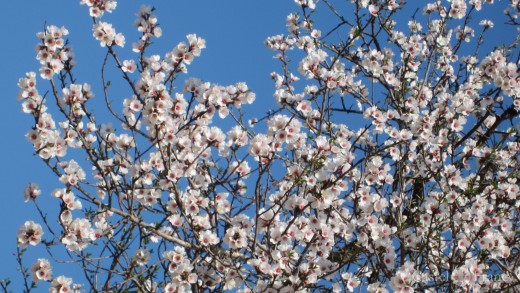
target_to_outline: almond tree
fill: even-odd
[[[131,61],[119,57],[127,47],[125,36],[103,19],[117,7],[115,0],[82,0],[93,20],[93,36],[107,55],[102,67],[103,93],[94,93],[90,84],[76,78],[74,56],[64,27],[49,26],[38,35],[37,59],[40,63],[39,73],[29,72],[19,83],[23,112],[34,117],[34,126],[26,135],[37,155],[62,182],[50,195],[43,195],[36,183],[29,184],[24,193],[25,200],[33,202],[41,214],[39,221],[28,221],[18,230],[18,257],[27,292],[50,281],[50,293],[86,290],[94,292],[216,292],[232,290],[236,292],[414,292],[520,291],[519,142],[520,79],[517,29],[520,4],[512,0],[502,17],[492,12],[507,4],[487,0],[436,0],[415,11],[409,3],[386,0],[333,1],[295,0],[298,11],[287,16],[287,34],[268,37],[266,43],[281,64],[280,71],[271,73],[278,108],[257,119],[246,120],[255,96],[245,83],[223,86],[192,77],[181,78],[206,44],[202,38],[193,34],[164,56],[152,54],[152,42],[163,34],[152,7],[142,6],[135,24],[141,35],[131,46],[136,55]],[[83,270],[84,276],[53,276],[53,262],[64,260],[54,252],[67,251],[66,259]],[[128,85],[122,105],[113,103],[107,75],[116,71]],[[495,23],[507,22],[511,43],[487,44]],[[23,252],[35,245],[46,246],[49,255],[24,268]],[[95,117],[91,99],[103,99],[112,117]],[[60,215],[48,215],[38,202],[53,201],[60,205]],[[323,24],[316,18],[321,12],[334,16]]]

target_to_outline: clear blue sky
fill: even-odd
[[[3,58],[0,73],[0,85],[3,90],[0,117],[3,134],[0,145],[0,153],[3,158],[0,178],[2,202],[0,206],[0,253],[0,278],[10,277],[15,284],[12,288],[16,293],[21,287],[20,274],[16,272],[16,263],[13,254],[16,250],[16,232],[26,219],[40,220],[33,205],[23,203],[22,190],[28,182],[37,182],[41,187],[43,192],[40,200],[49,202],[56,206],[56,201],[49,196],[52,190],[59,186],[57,180],[37,157],[32,156],[33,150],[31,145],[25,141],[24,135],[31,127],[31,116],[22,114],[20,103],[16,100],[18,79],[28,71],[37,71],[39,65],[35,58],[36,32],[43,30],[45,23],[68,27],[78,64],[76,71],[79,75],[79,82],[87,82],[95,86],[100,84],[99,74],[104,51],[99,48],[98,42],[92,38],[91,28],[92,22],[88,15],[87,8],[79,5],[79,0],[21,0],[3,2],[4,15],[0,20],[4,29],[4,36],[0,51]],[[163,30],[163,37],[156,42],[156,52],[162,55],[171,49],[189,33],[195,33],[205,38],[207,47],[188,69],[188,75],[224,85],[245,81],[257,95],[257,100],[252,108],[260,115],[274,105],[272,95],[274,87],[268,73],[280,70],[278,62],[272,58],[273,52],[263,47],[265,37],[286,32],[285,19],[288,13],[299,10],[293,0],[273,0],[253,1],[241,0],[137,1],[119,1],[117,11],[105,16],[104,21],[113,22],[117,30],[126,34],[128,48],[136,37],[133,21],[141,3],[153,5]],[[29,266],[38,257],[33,253],[28,253],[25,266]],[[67,273],[61,269],[54,272],[55,276]],[[496,13],[501,13],[504,5],[496,6]],[[101,98],[101,93],[97,91],[97,97]]]

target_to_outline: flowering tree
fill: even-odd
[[[498,9],[492,0],[437,0],[416,11],[406,3],[389,0],[332,1],[296,0],[298,12],[287,16],[287,34],[268,37],[265,45],[273,51],[282,68],[271,75],[279,108],[258,119],[247,120],[245,112],[256,96],[245,83],[222,86],[191,77],[178,85],[188,66],[206,45],[203,39],[193,34],[164,56],[151,54],[153,40],[162,33],[153,9],[143,5],[134,22],[141,36],[131,47],[136,54],[133,60],[120,60],[126,37],[102,18],[117,7],[115,0],[82,0],[93,20],[93,36],[106,53],[102,76],[104,90],[96,98],[90,85],[75,78],[74,58],[65,27],[49,26],[38,35],[37,59],[40,63],[39,73],[29,72],[19,83],[23,112],[34,117],[34,125],[26,136],[36,153],[63,184],[52,192],[53,199],[41,199],[38,185],[30,183],[24,191],[25,200],[35,204],[42,218],[25,222],[18,232],[18,257],[26,291],[49,281],[51,292],[68,292],[85,288],[97,292],[156,292],[216,291],[257,292],[328,292],[332,291],[407,292],[520,290],[520,248],[519,133],[520,90],[518,38],[504,44],[486,44],[485,39],[495,25],[486,12]],[[128,87],[122,105],[110,102],[111,88],[104,72],[113,63]],[[85,272],[79,281],[52,274],[53,261],[72,261]],[[22,261],[23,252],[36,244],[45,246],[50,255],[25,268]],[[493,21],[507,22],[512,36],[516,35],[520,5],[517,0],[511,0],[504,17]],[[95,117],[93,99],[102,99],[112,117]],[[51,200],[60,206],[59,215],[48,215],[37,202]],[[334,26],[314,20],[322,10],[333,14]]]

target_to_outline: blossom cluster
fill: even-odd
[[[63,27],[60,28],[56,26],[48,26],[45,31],[37,34],[38,38],[43,42],[36,47],[37,55],[37,60],[39,60],[41,65],[39,72],[41,77],[48,80],[52,79],[53,75],[59,74],[65,67],[71,67],[74,65],[74,61],[72,61],[73,55],[71,51],[71,47],[66,45],[66,41],[62,38],[69,33],[67,29]]]
[[[117,5],[117,1],[113,0],[81,0],[80,3],[82,5],[87,5],[89,8],[89,13],[91,17],[99,18],[103,16],[105,12],[111,13],[112,12],[116,9]]]
[[[98,22],[93,25],[93,35],[96,40],[100,41],[100,44],[102,47],[116,45],[122,47],[125,45],[125,37],[121,33],[117,33],[110,23],[104,22]]]
[[[152,36],[158,38],[162,36],[162,29],[158,25],[157,21],[157,17],[153,13],[153,7],[143,5],[140,10],[137,14],[138,18],[134,22],[134,24],[137,28],[139,32],[142,32],[141,40],[146,42],[150,40]]]

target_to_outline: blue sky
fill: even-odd
[[[42,202],[50,202],[54,207],[56,203],[50,196],[51,191],[58,186],[58,181],[33,153],[32,146],[23,138],[31,125],[31,116],[22,114],[20,103],[16,100],[18,79],[28,71],[37,71],[39,65],[35,58],[36,32],[43,30],[45,24],[63,25],[68,28],[78,64],[76,71],[80,82],[87,82],[93,85],[95,92],[100,83],[99,75],[104,52],[92,37],[91,29],[92,21],[88,15],[87,8],[79,5],[79,0],[27,0],[23,1],[7,1],[3,5],[4,16],[0,20],[4,29],[4,39],[0,51],[3,58],[0,82],[3,91],[0,118],[3,136],[0,151],[3,157],[0,179],[2,202],[0,206],[0,232],[3,237],[0,243],[0,278],[10,277],[14,283],[13,290],[18,291],[21,281],[13,254],[16,250],[16,232],[26,219],[40,220],[33,205],[23,203],[23,189],[28,182],[38,183],[42,189]],[[273,71],[281,71],[278,62],[272,58],[273,52],[264,47],[263,42],[267,36],[285,33],[285,17],[291,12],[299,10],[293,0],[274,0],[252,1],[236,0],[214,1],[207,0],[173,1],[119,1],[117,11],[104,17],[104,21],[112,22],[118,31],[125,33],[127,40],[127,50],[137,35],[132,23],[142,2],[157,7],[156,13],[163,30],[163,37],[156,41],[155,51],[162,56],[179,42],[184,41],[186,34],[195,33],[205,38],[207,47],[188,69],[188,76],[225,85],[245,81],[257,95],[255,105],[245,109],[260,115],[275,105],[272,96],[274,86],[268,75]],[[38,256],[33,253],[28,253],[25,266],[30,265]],[[497,6],[496,13],[501,13],[502,9]],[[57,271],[54,275],[64,274],[64,271]],[[97,97],[101,98],[101,93],[97,91]]]

